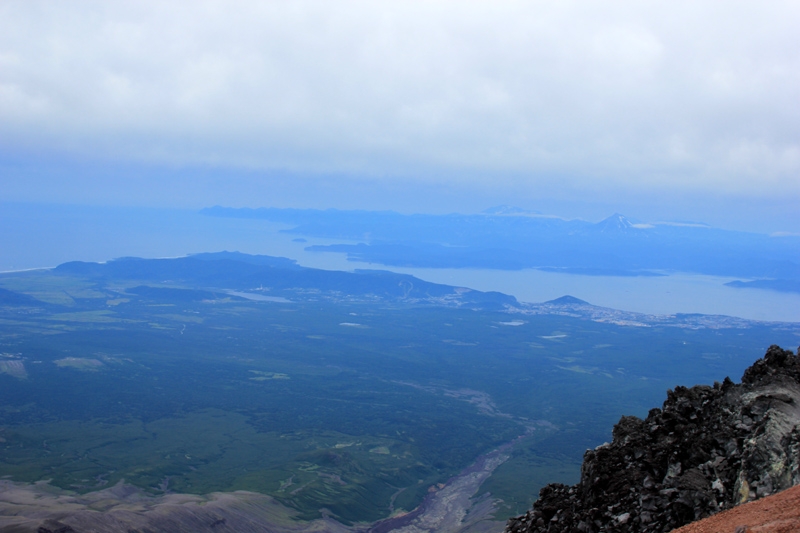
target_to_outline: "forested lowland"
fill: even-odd
[[[247,490],[269,495],[308,520],[326,514],[345,524],[371,522],[411,510],[482,456],[505,445],[506,455],[494,465],[474,496],[486,495],[498,520],[527,509],[541,486],[552,481],[576,482],[584,451],[610,439],[610,429],[622,414],[642,416],[676,384],[710,383],[727,375],[738,376],[769,344],[797,345],[800,325],[697,316],[651,317],[598,308],[570,297],[539,305],[518,303],[513,297],[424,282],[414,277],[379,271],[333,272],[304,268],[287,259],[224,253],[161,260],[121,259],[104,263],[68,263],[53,269],[2,274],[0,286],[0,477],[17,482],[47,481],[56,487],[86,494],[123,481],[154,494]]]

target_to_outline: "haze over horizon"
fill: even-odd
[[[800,114],[800,41],[793,23],[800,15],[797,3],[619,2],[612,5],[464,2],[236,2],[144,2],[128,5],[88,1],[65,3],[8,1],[0,7],[0,202],[200,209],[207,206],[391,209],[406,213],[478,212],[493,205],[506,204],[596,222],[616,212],[647,221],[689,220],[737,230],[796,233],[799,226]]]
[[[793,353],[800,331],[800,0],[559,1],[415,0],[157,0],[1,0],[0,5],[0,455],[0,531],[173,531],[536,533],[535,525],[590,532],[618,529],[670,531],[692,520],[782,488],[800,464],[800,360]],[[556,514],[547,494],[569,498]],[[548,514],[530,508],[539,493]]]

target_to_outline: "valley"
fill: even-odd
[[[666,389],[681,383],[709,383],[725,375],[738,376],[769,343],[797,344],[800,325],[697,315],[653,316],[599,308],[570,297],[541,304],[523,304],[508,296],[428,283],[410,276],[374,271],[347,273],[305,269],[290,261],[260,256],[210,254],[198,258],[72,263],[54,269],[0,275],[1,435],[0,477],[17,485],[48,480],[53,490],[89,495],[125,483],[151,498],[247,491],[268,497],[292,512],[292,521],[334,520],[344,528],[385,527],[414,531],[492,527],[527,509],[541,486],[553,481],[575,482],[583,452],[609,439],[610,429],[622,413],[641,415],[658,402]]]

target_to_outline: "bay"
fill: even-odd
[[[226,250],[289,257],[304,266],[336,270],[368,268],[407,273],[428,281],[510,294],[524,302],[542,302],[568,294],[600,306],[651,314],[697,313],[730,315],[755,320],[800,322],[800,294],[784,293],[769,290],[732,288],[723,284],[735,278],[668,272],[666,276],[644,277],[590,276],[539,271],[534,269],[517,270],[404,268],[348,261],[344,254],[305,251],[309,245],[339,243],[348,241],[312,238],[303,239],[280,231],[290,226],[254,219],[233,219],[203,216],[195,210],[7,203],[1,203],[0,211],[0,271],[6,271],[55,266],[66,261],[104,261],[122,256],[155,257],[174,257],[194,253]]]

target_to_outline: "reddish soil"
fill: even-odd
[[[800,532],[800,486],[796,486],[779,493],[756,501],[750,502],[710,517],[676,529],[671,533],[795,533]]]

